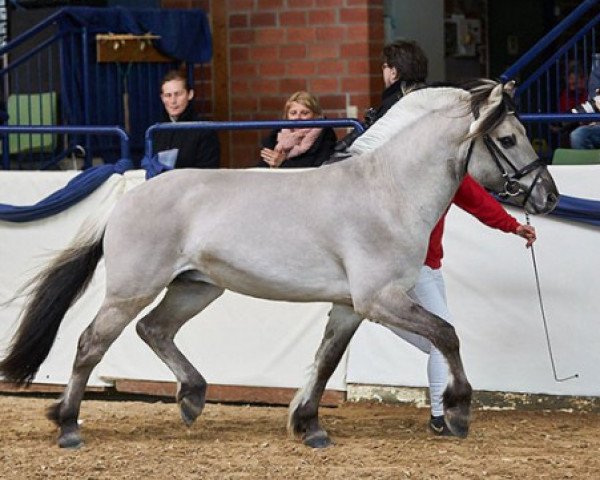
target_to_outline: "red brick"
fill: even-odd
[[[310,45],[308,48],[308,58],[313,59],[335,59],[339,58],[339,54],[340,50],[338,45],[336,43],[330,44],[324,43],[326,44],[320,44]]]
[[[348,70],[348,74],[353,75],[361,75],[368,74],[372,71],[370,67],[371,63],[368,58],[362,58],[360,59],[354,59],[348,60],[347,64]],[[379,67],[381,66],[381,62],[378,62],[377,65]]]
[[[250,59],[253,61],[272,61],[278,58],[277,55],[279,49],[275,46],[256,46],[250,50]]]
[[[279,92],[286,96],[286,97],[291,94],[297,91],[302,90],[307,90],[307,81],[304,79],[279,79]]]
[[[296,8],[305,10],[309,8],[314,6],[315,2],[315,0],[287,0],[287,2],[288,8],[292,9]],[[319,0],[320,4],[321,0]]]
[[[317,62],[317,75],[345,75],[347,72],[347,62],[343,60],[330,60],[322,60]]]
[[[347,37],[347,28],[343,26],[337,27],[331,26],[326,27],[317,27],[316,32],[317,40],[323,42],[339,42],[343,41],[347,38],[350,38],[354,41],[356,41],[356,38],[351,31],[349,36]]]
[[[261,96],[259,99],[259,107],[260,111],[264,111],[277,112],[280,117],[283,113],[283,109],[284,105],[286,99],[282,96]]]
[[[340,10],[340,23],[359,23],[364,24],[369,23],[369,17],[368,12],[366,8],[344,8]]]
[[[247,28],[248,26],[248,15],[246,14],[233,14],[229,16],[229,27],[232,28]]]
[[[231,47],[230,50],[230,60],[231,62],[242,61],[248,61],[249,59],[249,48],[247,47]]]
[[[275,77],[273,76],[279,77],[283,76],[286,72],[286,63],[277,61],[271,62],[263,62],[259,64],[259,75],[262,77]]]
[[[234,72],[235,76],[249,77],[253,77],[257,76],[257,65],[252,62],[242,62],[244,63],[239,63],[231,65],[231,71]]]
[[[342,91],[350,93],[355,92],[364,92],[369,90],[370,83],[368,76],[353,76],[355,77],[341,79],[341,87]]]
[[[292,76],[305,76],[314,75],[316,69],[315,62],[308,60],[310,61],[297,61],[287,62],[286,67],[286,74]]]
[[[322,108],[327,111],[340,110],[345,110],[346,106],[346,96],[338,94],[325,94],[318,97]]]
[[[279,23],[282,27],[291,26],[305,26],[307,23],[307,15],[305,11],[287,11],[285,12],[281,12],[278,14],[279,18]]]
[[[232,95],[236,95],[252,93],[251,92],[250,82],[247,80],[243,80],[237,79],[240,77],[233,77],[230,81],[230,91]]]
[[[310,79],[309,84],[309,90],[314,94],[320,95],[324,93],[326,94],[339,93],[339,87],[337,78],[333,78],[318,78]]]
[[[273,92],[273,86],[274,82],[278,82],[278,79],[270,79],[256,78],[250,80],[251,85],[250,88],[252,89],[253,95],[262,94],[269,94]]]
[[[255,27],[266,26],[276,26],[276,17],[275,13],[269,12],[259,12],[257,13],[252,13],[250,17],[250,22],[251,26]]]
[[[316,39],[316,32],[315,28],[307,27],[298,28],[294,27],[289,27],[287,30],[287,43],[314,43]]]
[[[353,44],[347,44],[341,45],[341,53],[340,51],[341,58],[358,58],[356,57],[369,58],[369,48],[367,44],[363,43]]]
[[[330,9],[326,10],[322,9],[316,10],[310,10],[308,13],[308,23],[312,25],[329,25],[337,23],[337,18],[336,11]]]
[[[319,8],[332,7],[339,7],[344,5],[345,0],[318,0],[318,6]]]
[[[231,106],[232,110],[240,112],[245,111],[256,111],[257,107],[257,99],[253,96],[249,96],[245,95],[243,96],[239,96],[231,97]]]
[[[279,58],[283,60],[292,59],[303,59],[307,57],[306,51],[306,47],[303,45],[282,45],[279,49]]]
[[[261,10],[274,10],[283,8],[284,4],[284,0],[258,0],[258,9]]]
[[[255,31],[255,43],[260,45],[264,45],[281,44],[285,39],[285,30],[278,28],[257,28]]]
[[[369,7],[370,5],[375,4],[375,5],[379,4],[383,7],[383,0],[346,0],[346,5],[350,7],[354,7],[359,6]]]
[[[228,11],[233,12],[248,11],[253,9],[254,5],[254,0],[229,0]]]
[[[231,45],[238,44],[250,44],[254,43],[255,35],[254,30],[250,29],[235,29],[229,31],[229,40]]]

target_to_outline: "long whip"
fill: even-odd
[[[542,319],[546,338],[547,346],[555,382],[562,382],[574,379],[579,378],[579,374],[577,373],[566,377],[558,378],[553,354],[545,312],[540,285],[538,269],[533,244],[530,247],[534,271],[539,302]],[[525,212],[527,226],[530,225],[530,219],[529,214]]]

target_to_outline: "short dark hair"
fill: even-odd
[[[189,84],[187,76],[183,71],[179,70],[171,70],[166,73],[162,79],[160,86],[162,92],[162,86],[167,82],[175,80],[178,80],[183,82],[186,90],[188,91],[192,89],[192,88]]]
[[[428,60],[424,52],[415,41],[397,40],[383,47],[382,58],[383,62],[396,69],[398,73],[400,81],[411,82],[425,82],[428,72]]]

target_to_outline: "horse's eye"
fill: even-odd
[[[499,137],[498,140],[503,148],[507,149],[515,146],[516,144],[516,138],[515,134],[513,134],[509,136]]]

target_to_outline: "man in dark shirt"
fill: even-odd
[[[181,130],[159,130],[155,132],[153,146],[154,153],[172,151],[176,155],[174,168],[219,168],[220,162],[220,147],[218,137],[214,130],[198,129],[185,129]],[[162,122],[170,122],[196,121],[200,120],[195,113],[191,101],[194,95],[194,90],[188,86],[186,76],[180,71],[170,71],[164,77],[161,84],[161,98],[164,108]]]

